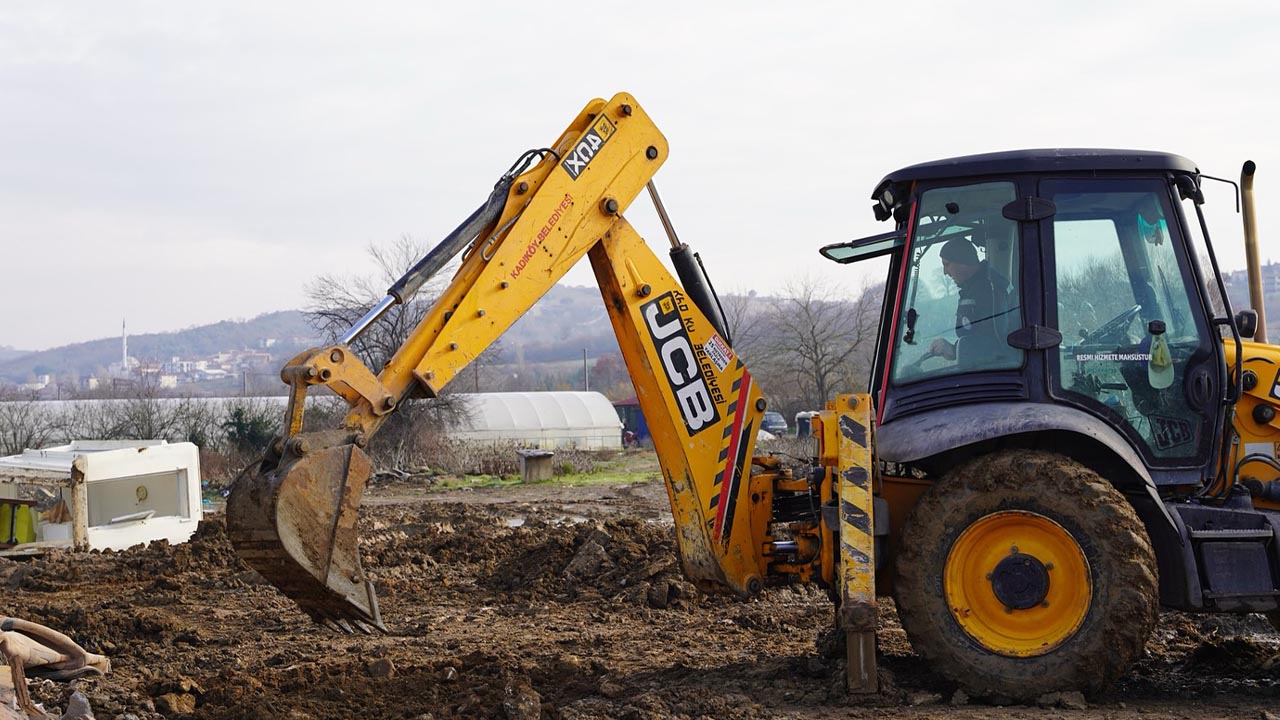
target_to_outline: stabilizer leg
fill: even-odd
[[[839,531],[840,619],[847,643],[847,685],[850,693],[865,694],[878,692],[876,653],[877,608],[875,599],[874,508],[872,489],[873,431],[870,395],[842,395],[837,397],[834,410],[838,413],[838,451],[840,527]]]

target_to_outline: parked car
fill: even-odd
[[[760,428],[776,436],[780,436],[785,435],[788,429],[787,423],[784,417],[780,412],[764,412]]]

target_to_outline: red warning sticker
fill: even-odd
[[[709,340],[704,344],[703,349],[705,354],[717,368],[720,372],[724,372],[726,368],[734,359],[734,353],[725,341],[717,334],[713,333]]]

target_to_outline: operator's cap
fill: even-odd
[[[957,237],[944,244],[940,251],[941,258],[952,263],[975,266],[980,264],[977,251],[973,244],[963,237]]]

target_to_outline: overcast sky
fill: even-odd
[[[37,350],[117,334],[123,317],[133,333],[163,331],[303,306],[305,283],[323,273],[367,271],[367,246],[408,236],[439,239],[482,202],[492,184],[522,150],[548,145],[590,98],[632,92],[667,136],[672,153],[656,180],[682,239],[701,252],[719,290],[777,293],[796,275],[858,285],[858,271],[821,260],[817,246],[886,230],[872,220],[868,196],[880,177],[897,167],[941,157],[1024,147],[1134,147],[1186,154],[1208,174],[1236,178],[1244,159],[1257,161],[1258,216],[1264,258],[1280,259],[1279,227],[1280,5],[1264,2],[1012,2],[1008,3],[684,2],[631,3],[364,3],[346,8],[317,3],[38,2],[0,5],[0,237],[3,243],[0,345]],[[1213,188],[1208,212],[1224,269],[1243,268],[1239,224],[1229,190]],[[643,196],[627,215],[660,251],[666,241]],[[579,267],[568,282],[592,285],[589,271]]]

